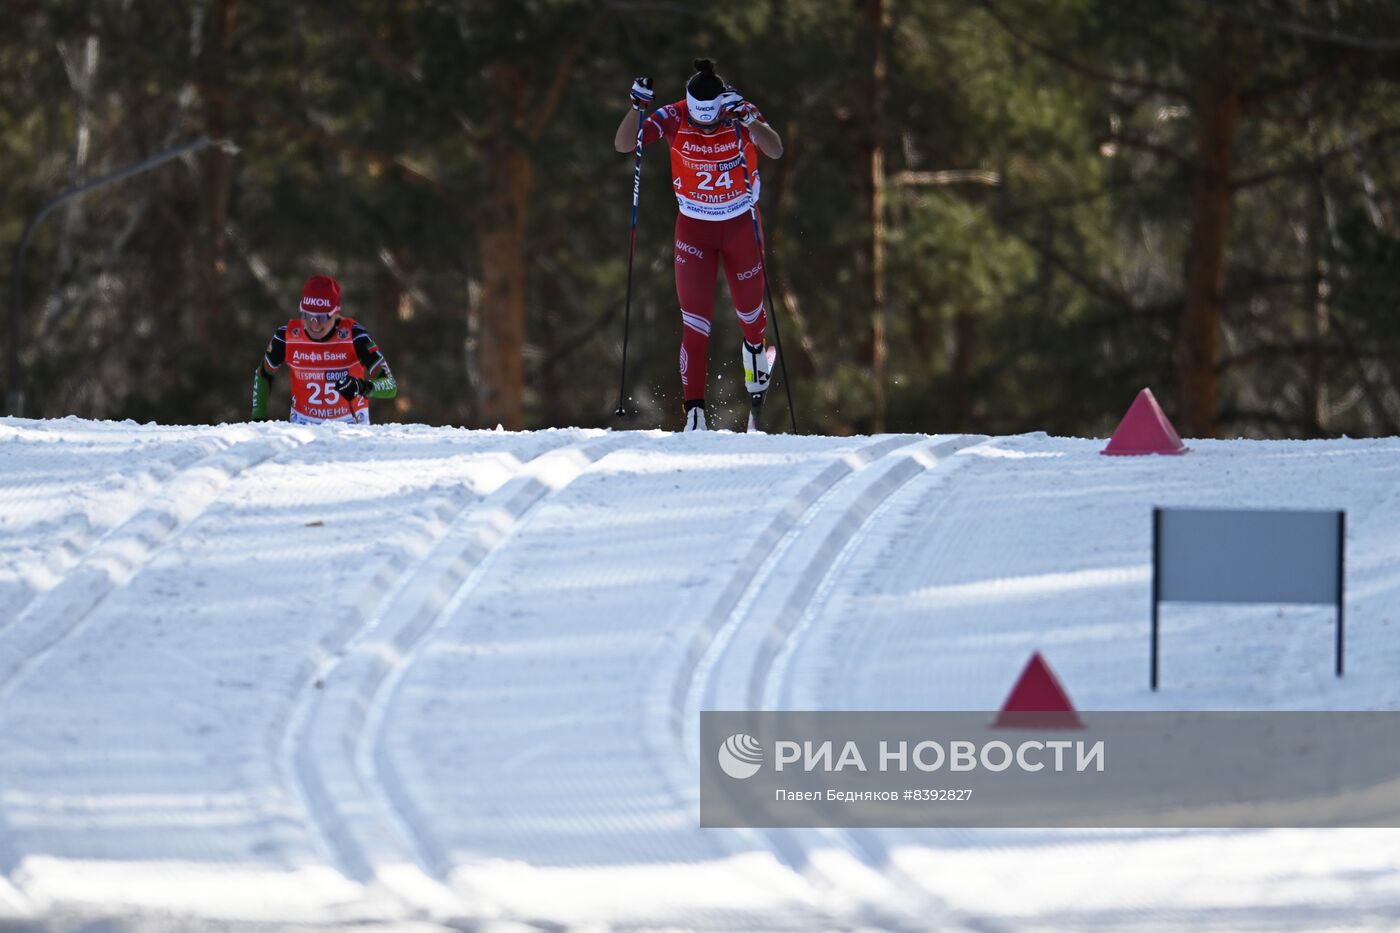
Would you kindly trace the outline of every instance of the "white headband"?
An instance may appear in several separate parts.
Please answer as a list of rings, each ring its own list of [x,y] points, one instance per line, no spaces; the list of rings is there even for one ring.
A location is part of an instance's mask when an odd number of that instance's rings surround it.
[[[687,112],[694,121],[701,124],[708,124],[713,123],[719,119],[724,99],[723,95],[710,100],[699,100],[686,91]]]

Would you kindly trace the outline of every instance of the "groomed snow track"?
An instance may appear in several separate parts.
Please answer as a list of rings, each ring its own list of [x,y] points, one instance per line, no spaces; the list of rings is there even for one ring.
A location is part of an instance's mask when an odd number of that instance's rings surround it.
[[[279,424],[196,427],[0,419],[0,929],[392,928],[397,929],[1088,929],[1393,928],[1400,920],[1400,831],[702,831],[696,827],[699,709],[994,709],[1031,651],[1043,650],[1082,709],[1382,709],[1400,706],[1400,441],[1198,442],[1186,458],[1106,458],[1086,439],[954,435],[833,438],[569,430],[515,434],[406,426],[304,428]],[[1229,621],[1183,609],[1168,615],[1163,692],[1145,690],[1145,639],[1149,509],[1160,504],[1313,506],[1348,510],[1348,678],[1337,682],[1323,662],[1331,617],[1306,609],[1243,611]]]

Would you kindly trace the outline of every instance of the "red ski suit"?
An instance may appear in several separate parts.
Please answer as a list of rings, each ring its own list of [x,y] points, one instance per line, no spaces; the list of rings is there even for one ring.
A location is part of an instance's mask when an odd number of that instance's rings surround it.
[[[763,264],[750,213],[743,172],[746,164],[755,204],[760,190],[756,148],[747,129],[727,121],[708,134],[689,122],[684,100],[659,108],[645,122],[642,140],[644,147],[663,137],[669,142],[673,184],[679,208],[675,232],[675,278],[683,326],[679,368],[686,401],[704,399],[707,375],[707,352],[719,265],[722,258],[730,293],[744,338],[749,344],[762,345],[766,323]],[[742,166],[735,134],[736,126],[743,145]]]

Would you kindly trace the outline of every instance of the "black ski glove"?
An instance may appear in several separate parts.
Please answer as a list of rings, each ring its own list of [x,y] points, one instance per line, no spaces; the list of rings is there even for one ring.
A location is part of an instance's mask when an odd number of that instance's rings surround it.
[[[335,389],[347,399],[353,399],[358,396],[368,397],[373,389],[373,384],[370,380],[357,377],[347,374],[335,383]]]

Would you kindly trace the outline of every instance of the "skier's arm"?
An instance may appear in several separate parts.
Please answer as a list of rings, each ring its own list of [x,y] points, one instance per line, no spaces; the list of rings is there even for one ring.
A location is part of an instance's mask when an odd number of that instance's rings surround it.
[[[358,358],[365,370],[367,378],[361,381],[358,393],[369,398],[382,399],[394,398],[397,393],[397,384],[384,356],[366,330],[359,324],[353,330],[353,344]]]
[[[781,139],[773,128],[765,122],[761,113],[752,102],[744,99],[735,91],[730,91],[735,98],[728,108],[729,112],[740,121],[741,125],[748,130],[753,141],[764,155],[776,160],[782,156],[784,149]]]
[[[372,388],[367,397],[378,399],[385,399],[394,398],[397,393],[397,384],[395,378],[385,362],[381,359],[382,367],[378,374],[372,375],[369,380]]]
[[[629,108],[619,125],[615,135],[614,144],[616,152],[625,153],[634,151],[639,123],[642,115],[638,110]]]
[[[783,155],[784,149],[782,142],[778,134],[766,123],[760,120],[752,123],[748,128],[753,139],[758,148],[766,156],[772,159],[778,159]]]
[[[267,405],[271,387],[272,376],[265,371],[264,366],[260,363],[255,371],[252,392],[252,403],[251,420],[256,421],[267,420]]]
[[[285,359],[285,325],[277,329],[269,343],[263,359],[255,371],[252,395],[252,421],[266,420],[267,415],[267,404],[273,378]]]

